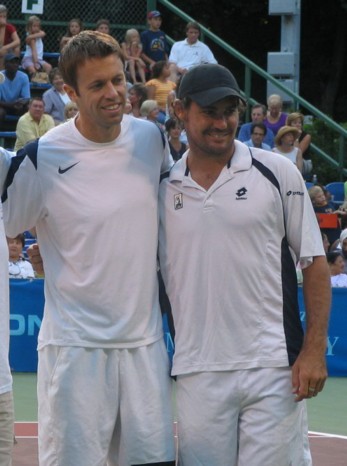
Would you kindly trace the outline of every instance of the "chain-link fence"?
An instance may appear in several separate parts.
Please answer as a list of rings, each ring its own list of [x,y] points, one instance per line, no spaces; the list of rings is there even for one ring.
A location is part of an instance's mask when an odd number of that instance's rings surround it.
[[[39,15],[42,21],[42,29],[46,32],[46,36],[44,40],[44,48],[46,52],[59,52],[59,40],[66,32],[68,22],[74,18],[82,19],[85,29],[93,29],[97,20],[103,18],[109,19],[111,26],[111,34],[120,41],[123,41],[125,31],[129,28],[136,28],[141,31],[146,27],[146,10],[147,4],[146,0],[45,0],[43,14]],[[21,12],[22,1],[18,0],[8,0],[4,2],[8,10],[8,22],[15,25],[22,40],[22,49],[24,49],[26,15]]]

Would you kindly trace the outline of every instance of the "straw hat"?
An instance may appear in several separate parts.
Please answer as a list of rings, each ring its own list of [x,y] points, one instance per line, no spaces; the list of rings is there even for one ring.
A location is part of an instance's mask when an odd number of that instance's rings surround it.
[[[275,138],[275,145],[280,145],[282,137],[286,134],[291,133],[292,133],[294,137],[294,139],[297,139],[300,133],[300,132],[297,128],[290,126],[284,126],[280,128]]]

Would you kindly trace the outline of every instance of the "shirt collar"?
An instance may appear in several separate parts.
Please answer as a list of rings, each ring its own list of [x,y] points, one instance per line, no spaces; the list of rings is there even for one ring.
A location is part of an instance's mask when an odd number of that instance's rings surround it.
[[[235,149],[234,153],[232,157],[225,167],[229,172],[231,176],[235,173],[242,171],[249,170],[252,165],[252,157],[250,149],[246,145],[239,141],[235,139]],[[169,181],[183,181],[184,177],[189,175],[189,169],[187,165],[187,159],[189,152],[189,148],[183,155],[181,159],[173,166],[170,172]]]

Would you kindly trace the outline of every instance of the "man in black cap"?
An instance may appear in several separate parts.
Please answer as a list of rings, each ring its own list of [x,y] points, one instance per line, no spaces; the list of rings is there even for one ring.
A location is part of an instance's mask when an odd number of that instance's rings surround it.
[[[312,464],[308,444],[305,399],[316,396],[323,388],[327,374],[325,360],[326,337],[330,300],[329,274],[319,229],[303,179],[296,167],[284,157],[256,148],[250,148],[235,139],[240,108],[246,104],[234,77],[223,65],[207,64],[192,68],[183,76],[174,107],[176,115],[183,123],[187,133],[189,149],[161,182],[159,198],[160,217],[159,246],[160,267],[171,306],[176,335],[172,374],[177,377],[178,436],[180,466],[232,466],[287,465],[306,466]],[[303,334],[297,300],[297,285],[295,265],[300,261],[304,279],[303,289],[306,311],[306,335]]]
[[[7,114],[22,116],[27,110],[30,97],[30,86],[29,79],[26,73],[18,70],[21,59],[12,53],[8,53],[5,57],[5,70],[1,71],[3,78],[0,83],[0,124],[3,123]]]

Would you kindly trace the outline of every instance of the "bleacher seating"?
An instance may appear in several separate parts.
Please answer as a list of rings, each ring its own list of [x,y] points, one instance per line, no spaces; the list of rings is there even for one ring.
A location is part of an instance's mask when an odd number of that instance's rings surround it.
[[[330,183],[329,183],[325,186],[327,190],[331,193],[332,197],[332,201],[337,209],[344,201],[345,196],[344,193],[344,183],[342,182],[332,182]]]

